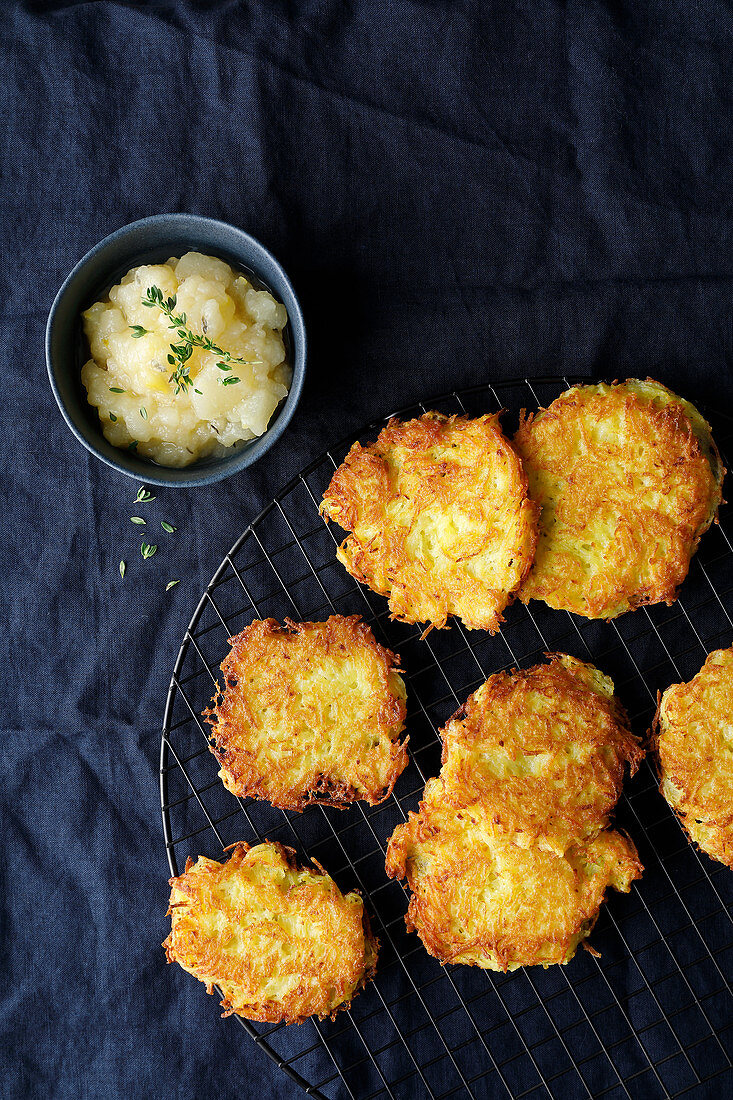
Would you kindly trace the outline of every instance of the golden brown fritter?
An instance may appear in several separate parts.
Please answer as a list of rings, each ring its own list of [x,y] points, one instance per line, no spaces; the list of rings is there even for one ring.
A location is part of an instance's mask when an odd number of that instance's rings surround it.
[[[310,1016],[331,1017],[340,1009],[345,1008],[375,972],[379,944],[371,932],[361,897],[355,892],[343,895],[325,871],[300,868],[293,850],[273,841],[250,848],[245,844],[235,845],[228,861],[223,864],[204,857],[187,861],[185,873],[170,880],[172,929],[163,945],[169,962],[176,962],[206,985],[209,994],[217,984],[223,995],[224,1016],[233,1013],[258,1021],[299,1023]]]
[[[397,827],[388,847],[387,872],[391,877],[406,877],[412,892],[406,919],[408,930],[416,930],[429,953],[443,962],[462,963],[494,970],[511,970],[521,966],[568,963],[580,943],[590,935],[608,887],[626,892],[642,871],[633,843],[617,831],[606,831],[558,856],[534,846],[526,848],[473,824],[466,826],[466,812],[449,808],[427,816],[410,814],[409,823]]]
[[[614,695],[613,682],[595,667],[565,655],[552,655],[548,664],[491,676],[469,699],[443,730],[443,764],[439,779],[428,781],[424,800],[458,807],[479,803],[490,808],[490,827],[497,835],[512,834],[516,844],[539,847],[561,855],[568,846],[605,828],[621,793],[625,763],[633,775],[645,753],[630,729],[625,711]]]
[[[405,716],[405,689],[394,654],[377,643],[369,627],[356,616],[333,616],[323,623],[295,623],[287,619],[285,629],[273,619],[257,620],[230,641],[231,650],[221,665],[225,685],[212,710],[205,712],[213,728],[211,750],[221,765],[220,778],[232,794],[267,800],[282,809],[301,810],[312,802],[339,806],[362,798],[374,806],[388,797],[407,762],[406,740],[399,742]]]
[[[445,627],[450,616],[459,616],[468,628],[498,631],[503,612],[530,569],[537,537],[536,508],[527,498],[527,481],[520,460],[499,427],[499,415],[471,418],[430,413],[405,423],[392,419],[372,445],[355,444],[333,477],[320,510],[350,533],[338,550],[337,556],[351,575],[388,599],[392,617],[408,623],[424,622],[436,627]]]
[[[657,382],[631,379],[624,383],[577,386],[562,394],[546,409],[524,418],[514,440],[529,476],[530,496],[541,506],[539,539],[533,566],[518,595],[522,602],[540,598],[554,608],[572,611],[590,618],[611,618],[644,604],[674,601],[700,539],[717,515],[724,472],[709,426],[694,407]]]
[[[658,756],[661,792],[678,815],[690,838],[711,857],[733,868],[733,648],[711,652],[702,669],[689,682],[670,686],[661,697],[655,720],[653,742]]]
[[[627,892],[642,870],[632,841],[607,827],[620,791],[626,762],[634,772],[644,754],[613,692],[613,683],[594,667],[564,655],[554,655],[547,665],[492,676],[445,726],[441,773],[427,783],[418,813],[396,829],[388,845],[386,869],[390,877],[406,877],[413,894],[406,917],[408,928],[417,930],[429,952],[445,962],[463,962],[493,969],[568,961],[592,929],[608,886]]]

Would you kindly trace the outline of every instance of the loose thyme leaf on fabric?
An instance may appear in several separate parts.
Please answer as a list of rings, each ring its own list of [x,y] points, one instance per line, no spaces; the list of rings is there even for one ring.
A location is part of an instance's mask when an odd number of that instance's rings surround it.
[[[157,545],[153,544],[153,545],[143,542],[141,545],[141,555],[144,560],[146,560],[151,557],[156,553],[157,549]]]
[[[142,525],[146,525],[146,521],[143,517],[133,516],[129,518],[133,524]]]
[[[166,532],[170,533],[174,533],[177,529],[166,521],[161,521],[161,526]]]
[[[140,487],[135,498],[135,502],[148,502],[156,499],[156,497],[147,491],[144,487]]]
[[[179,580],[170,580],[166,586],[165,592],[166,591],[168,591],[173,587],[179,583]]]
[[[120,576],[124,579],[126,568],[126,562],[122,559],[119,564],[119,570]]]

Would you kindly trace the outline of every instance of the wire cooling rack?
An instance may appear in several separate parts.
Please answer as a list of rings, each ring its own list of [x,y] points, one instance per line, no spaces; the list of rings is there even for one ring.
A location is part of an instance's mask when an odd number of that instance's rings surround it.
[[[389,621],[386,601],[355,583],[334,558],[340,530],[325,526],[316,508],[351,439],[309,465],[264,510],[227,554],[195,610],[176,661],[166,707],[161,749],[160,782],[165,839],[171,872],[178,875],[188,854],[215,856],[236,840],[278,839],[322,863],[344,891],[360,888],[382,945],[377,977],[334,1022],[309,1021],[299,1027],[251,1023],[235,1017],[256,1044],[311,1096],[333,1100],[480,1098],[602,1097],[652,1100],[683,1095],[708,1080],[722,1096],[733,1057],[733,874],[693,848],[660,795],[648,760],[625,789],[616,819],[634,838],[646,871],[627,896],[611,892],[591,939],[601,958],[581,950],[567,967],[530,968],[503,975],[463,966],[441,967],[404,927],[407,893],[384,875],[385,848],[394,827],[418,806],[424,784],[440,767],[439,729],[470,693],[494,671],[537,663],[546,651],[561,650],[595,663],[612,676],[638,734],[649,728],[658,690],[695,674],[710,649],[733,644],[733,546],[727,510],[704,539],[676,604],[639,610],[610,623],[588,621],[535,604],[511,606],[499,636],[465,630],[458,622],[419,641],[420,629]],[[389,801],[379,807],[311,808],[299,815],[231,796],[219,781],[200,713],[210,701],[228,638],[256,618],[311,620],[359,612],[379,639],[400,654],[406,672],[411,761]],[[406,417],[432,409],[473,414],[506,409],[504,428],[513,432],[519,409],[549,404],[572,380],[543,378],[476,387],[400,411]],[[732,422],[713,422],[722,452],[729,449]],[[382,420],[358,433],[361,441],[375,437]]]

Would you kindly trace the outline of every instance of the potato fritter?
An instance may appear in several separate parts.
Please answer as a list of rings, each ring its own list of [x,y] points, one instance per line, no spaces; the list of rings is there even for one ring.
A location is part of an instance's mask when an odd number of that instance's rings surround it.
[[[395,655],[377,643],[369,627],[356,616],[333,616],[323,623],[295,623],[287,619],[284,629],[274,619],[256,620],[230,641],[231,650],[221,665],[225,686],[205,715],[212,726],[211,749],[221,765],[220,778],[233,795],[263,799],[282,809],[301,810],[311,802],[340,806],[362,798],[374,806],[388,797],[407,762],[406,740],[398,740],[404,726],[406,692]]]
[[[397,828],[388,848],[387,873],[392,877],[406,877],[413,893],[405,920],[409,931],[416,930],[429,953],[443,962],[462,963],[494,970],[513,970],[520,966],[568,963],[580,943],[590,935],[608,887],[627,892],[642,870],[633,844],[618,831],[603,831],[587,843],[568,848],[561,857],[536,847],[524,848],[466,821],[467,812],[445,808],[426,817],[412,814],[408,823]]]
[[[632,379],[623,383],[576,386],[559,396],[547,409],[523,418],[514,441],[528,474],[531,497],[540,505],[540,534],[533,566],[518,595],[522,602],[540,598],[553,608],[571,611],[590,618],[612,618],[641,605],[674,601],[700,539],[716,517],[725,472],[707,422],[694,407],[657,382]]]
[[[392,618],[409,623],[421,622],[444,628],[450,616],[459,616],[467,627],[497,632],[504,610],[530,569],[537,537],[536,509],[527,496],[527,480],[519,458],[501,431],[498,414],[474,419],[431,412],[405,423],[392,419],[372,445],[355,444],[334,475],[321,506],[321,512],[350,533],[336,554],[351,575],[388,599]]]
[[[625,712],[613,693],[613,682],[596,668],[566,655],[552,655],[548,664],[491,676],[469,699],[443,729],[443,764],[439,779],[429,781],[425,791],[426,801],[461,807],[477,802],[490,808],[491,832],[512,835],[515,843],[528,848],[532,844],[561,856],[568,846],[605,828],[621,792],[625,763],[633,775],[644,755],[638,738],[631,732]]]
[[[396,829],[388,845],[386,868],[390,877],[406,878],[413,893],[406,918],[408,928],[418,932],[429,952],[444,962],[462,962],[493,969],[567,962],[591,931],[608,886],[626,892],[642,870],[632,841],[607,827],[621,788],[626,761],[633,773],[644,754],[613,691],[613,682],[595,668],[566,655],[553,655],[547,665],[492,675],[445,726],[441,774],[427,783],[418,813]]]
[[[689,682],[670,686],[661,697],[654,723],[653,742],[658,756],[661,792],[678,815],[689,837],[711,857],[733,868],[733,648],[711,652],[702,669]]]
[[[375,972],[379,944],[371,932],[361,897],[356,891],[343,895],[325,871],[300,868],[293,850],[273,841],[250,848],[245,844],[234,845],[230,859],[225,864],[200,856],[195,863],[189,858],[184,874],[170,879],[172,931],[163,944],[169,963],[174,961],[205,984],[209,994],[217,984],[223,995],[224,1015],[237,1014],[256,1021],[299,1023],[311,1016],[327,1017],[346,1007]]]

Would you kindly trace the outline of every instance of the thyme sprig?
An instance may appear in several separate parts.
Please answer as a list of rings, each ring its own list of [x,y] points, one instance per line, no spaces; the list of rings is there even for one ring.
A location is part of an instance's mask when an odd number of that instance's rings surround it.
[[[165,297],[160,287],[154,285],[147,288],[146,294],[142,299],[142,304],[149,308],[157,307],[169,320],[169,329],[175,329],[180,342],[170,344],[170,351],[167,356],[168,363],[174,368],[168,380],[174,384],[176,396],[194,385],[190,373],[190,360],[195,347],[215,354],[221,358],[215,364],[221,372],[229,372],[232,368],[231,364],[252,365],[258,361],[236,357],[216,344],[208,337],[194,332],[188,324],[186,312],[176,313],[177,295]],[[232,385],[241,381],[238,377],[228,376],[221,380],[223,384]]]

